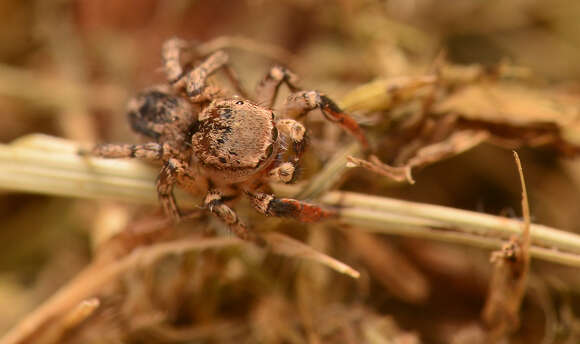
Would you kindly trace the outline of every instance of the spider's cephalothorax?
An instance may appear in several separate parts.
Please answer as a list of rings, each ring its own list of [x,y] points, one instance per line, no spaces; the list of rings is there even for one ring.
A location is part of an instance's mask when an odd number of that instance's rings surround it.
[[[352,118],[343,112],[332,100],[316,91],[302,91],[294,85],[298,77],[283,67],[275,66],[258,85],[255,99],[248,99],[237,83],[237,79],[227,64],[228,56],[222,51],[218,51],[205,58],[194,68],[184,72],[181,62],[182,51],[193,47],[181,39],[171,39],[164,44],[162,54],[168,85],[159,86],[143,91],[129,102],[128,116],[132,129],[149,141],[143,144],[101,144],[92,149],[94,155],[111,158],[134,158],[161,162],[162,166],[157,182],[159,198],[165,212],[177,221],[181,216],[173,194],[175,184],[192,193],[205,193],[204,206],[221,219],[241,238],[263,244],[259,236],[247,229],[227,203],[242,194],[247,196],[256,210],[264,215],[291,217],[304,222],[310,222],[334,216],[334,211],[293,199],[278,198],[271,194],[268,182],[292,183],[296,178],[298,163],[305,148],[306,130],[302,124],[283,115],[299,117],[319,108],[326,118],[340,125],[358,139],[364,147],[368,145],[363,132]],[[223,67],[242,97],[225,97],[222,90],[206,84],[207,78]],[[283,118],[277,118],[272,109],[279,87],[284,83],[293,91],[279,112]],[[292,143],[293,152],[287,162],[282,159],[285,146],[281,142]]]
[[[278,133],[273,112],[239,99],[215,100],[199,114],[197,131],[192,137],[192,145],[194,153],[204,167],[209,170],[209,174],[233,183],[242,181],[264,169],[272,162],[278,149]]]

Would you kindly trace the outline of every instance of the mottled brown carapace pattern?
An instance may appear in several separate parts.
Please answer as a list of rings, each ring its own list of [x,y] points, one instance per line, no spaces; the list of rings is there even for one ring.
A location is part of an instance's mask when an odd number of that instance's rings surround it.
[[[100,144],[93,149],[93,155],[111,158],[133,158],[161,162],[162,166],[157,182],[157,190],[163,210],[177,222],[182,217],[173,195],[174,185],[196,194],[205,194],[204,207],[225,222],[235,234],[244,239],[264,243],[260,237],[246,228],[229,204],[241,194],[247,195],[255,209],[266,216],[290,217],[303,222],[312,222],[335,216],[334,211],[293,199],[280,199],[271,194],[269,182],[291,183],[295,181],[300,159],[305,148],[306,130],[302,124],[285,116],[302,116],[316,109],[320,109],[326,118],[342,126],[366,147],[367,141],[359,126],[330,99],[316,91],[301,91],[295,84],[298,78],[286,68],[274,66],[258,85],[254,99],[247,99],[237,82],[235,75],[228,65],[228,55],[220,50],[206,57],[194,68],[186,68],[182,63],[183,51],[195,52],[195,47],[180,39],[171,39],[164,44],[162,51],[163,64],[168,84],[154,87],[141,92],[128,103],[128,116],[132,129],[150,142],[142,144]],[[207,78],[220,69],[224,69],[240,95],[226,96],[222,89],[206,84]],[[281,84],[286,84],[292,92],[278,115],[271,109]]]
[[[231,183],[242,181],[270,166],[280,148],[274,112],[239,99],[225,99],[214,101],[200,113],[198,131],[192,136],[192,145],[195,156],[206,169],[212,170],[212,174]]]

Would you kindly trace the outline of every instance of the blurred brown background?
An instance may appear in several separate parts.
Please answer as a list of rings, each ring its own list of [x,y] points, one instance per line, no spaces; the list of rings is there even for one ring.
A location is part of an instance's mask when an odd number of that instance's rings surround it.
[[[124,115],[126,100],[139,89],[165,81],[160,68],[160,46],[172,35],[203,43],[224,35],[232,38],[231,61],[249,91],[275,62],[290,66],[300,77],[303,87],[322,90],[338,100],[357,86],[378,79],[427,74],[443,50],[450,64],[493,66],[506,61],[533,71],[529,84],[566,92],[567,96],[578,97],[580,68],[580,2],[574,0],[454,1],[418,0],[409,1],[221,0],[212,1],[100,0],[0,0],[0,142],[7,143],[28,133],[44,133],[85,143],[106,142],[135,142]],[[199,298],[208,293],[214,298],[204,319],[202,301],[186,301],[198,308],[196,314],[176,315],[165,321],[179,328],[222,319],[252,319],[258,325],[231,330],[231,338],[218,329],[194,338],[169,339],[122,330],[102,342],[202,342],[359,343],[416,342],[449,343],[478,319],[486,294],[490,271],[488,251],[422,240],[377,236],[377,240],[337,238],[333,231],[315,226],[319,234],[311,234],[301,226],[301,238],[363,271],[363,277],[355,282],[327,271],[311,271],[290,259],[270,258],[257,276],[247,267],[241,276],[218,282],[222,269],[238,270],[228,254],[205,259],[214,265],[205,268],[221,292],[207,291],[208,286],[194,288]],[[0,191],[0,334],[6,331],[90,262],[94,228],[122,226],[136,206],[103,201],[77,200]],[[367,173],[344,182],[345,189],[519,218],[521,189],[510,150],[484,144],[462,155],[415,171],[415,186],[374,185],[381,178]],[[512,341],[522,343],[580,343],[580,323],[577,318],[580,281],[578,270],[534,261],[523,309],[522,327]],[[552,149],[543,147],[522,149],[533,221],[568,231],[580,232],[580,163]],[[335,145],[313,140],[323,158],[331,155]],[[373,114],[356,114],[364,127],[373,128]],[[305,172],[306,179],[320,166],[311,162]],[[373,249],[383,252],[377,257],[365,257],[363,253]],[[190,257],[187,264],[191,274],[197,261]],[[243,214],[256,222],[260,217]]]

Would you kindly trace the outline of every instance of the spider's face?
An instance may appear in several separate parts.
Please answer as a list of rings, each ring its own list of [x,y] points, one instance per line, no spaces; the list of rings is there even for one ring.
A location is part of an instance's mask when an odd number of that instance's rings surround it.
[[[273,160],[278,149],[278,131],[276,127],[273,112],[239,99],[215,100],[199,114],[197,131],[192,137],[192,145],[195,154],[203,166],[210,169],[212,173],[217,173],[229,178],[236,178],[232,182],[256,173],[266,166]]]

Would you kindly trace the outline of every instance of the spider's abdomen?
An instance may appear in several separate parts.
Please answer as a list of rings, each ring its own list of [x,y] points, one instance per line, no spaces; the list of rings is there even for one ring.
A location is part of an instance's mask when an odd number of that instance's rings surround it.
[[[174,138],[183,132],[196,121],[191,105],[186,99],[169,93],[167,87],[160,87],[149,89],[141,92],[131,99],[128,105],[128,116],[131,127],[136,133],[155,140],[159,142]]]
[[[256,173],[268,164],[275,156],[277,149],[278,132],[275,125],[271,111],[237,99],[218,100],[211,104],[200,114],[197,131],[192,138],[192,144],[194,152],[202,165],[215,173],[219,173],[237,180]]]

